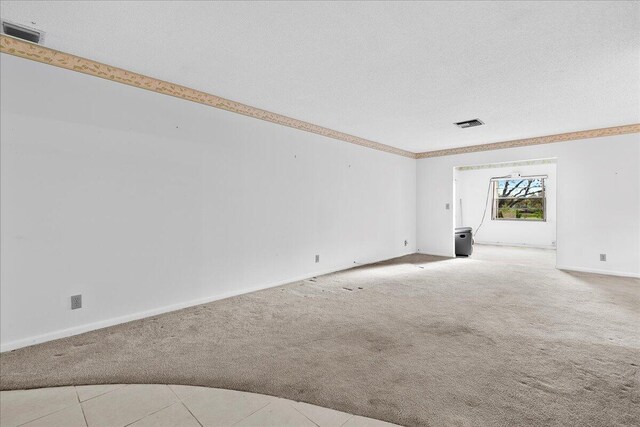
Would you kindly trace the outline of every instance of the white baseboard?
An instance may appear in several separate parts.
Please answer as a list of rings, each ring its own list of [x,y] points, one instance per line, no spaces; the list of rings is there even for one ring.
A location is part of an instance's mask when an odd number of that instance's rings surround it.
[[[407,252],[393,257],[374,260],[363,263],[346,264],[326,270],[321,270],[300,276],[269,283],[237,291],[224,293],[208,297],[170,305],[118,317],[103,320],[73,327],[54,331],[47,333],[22,339],[11,341],[0,345],[0,352],[4,352],[57,339],[64,338],[107,327],[186,308],[232,297],[283,285],[314,277],[345,270],[367,264],[384,261],[406,255],[413,252]]]
[[[606,270],[585,268],[579,267],[565,266],[557,265],[556,268],[562,270],[572,271],[589,273],[615,276],[636,278],[640,278],[640,273],[622,272]]]
[[[418,250],[417,253],[425,255],[437,256],[442,257],[451,258],[455,258],[455,256],[454,256],[450,253],[444,254],[446,253],[432,252],[427,252]]]
[[[525,244],[513,243],[493,242],[479,241],[475,241],[475,245],[483,245],[500,246],[521,247],[530,248],[543,249],[547,249],[556,250],[556,247],[552,245],[539,245]]]

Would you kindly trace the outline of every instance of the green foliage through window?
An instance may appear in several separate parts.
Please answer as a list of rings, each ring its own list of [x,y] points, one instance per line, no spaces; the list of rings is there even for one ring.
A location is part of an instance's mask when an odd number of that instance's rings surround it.
[[[493,186],[493,220],[514,220],[537,221],[545,221],[546,217],[545,202],[546,204],[545,191],[545,183],[544,178],[540,178],[530,179],[523,178],[519,179],[507,179],[494,181]]]

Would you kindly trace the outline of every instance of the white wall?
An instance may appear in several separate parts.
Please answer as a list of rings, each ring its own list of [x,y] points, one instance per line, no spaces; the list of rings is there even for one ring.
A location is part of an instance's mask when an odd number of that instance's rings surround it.
[[[478,233],[474,235],[475,242],[482,244],[499,244],[548,248],[555,248],[556,234],[556,163],[545,163],[526,165],[516,163],[505,167],[498,167],[466,169],[455,168],[454,174],[456,193],[453,206],[455,211],[456,227],[466,226],[471,227],[476,231],[481,222],[485,205],[487,206],[485,219]],[[541,175],[548,175],[545,180],[546,212],[546,221],[541,221],[492,220],[492,193],[487,202],[487,194],[490,178],[508,175],[518,171],[522,176]]]
[[[1,239],[0,336],[2,351],[33,343],[343,268],[414,252],[417,246],[420,252],[453,256],[454,209],[445,210],[445,203],[453,204],[453,167],[458,166],[557,157],[557,258],[559,267],[640,276],[640,134],[628,135],[419,160],[403,158],[177,99],[2,54],[0,58]],[[82,293],[85,307],[71,312],[69,296]],[[608,253],[607,263],[599,262],[599,253]],[[314,254],[320,254],[321,263],[314,263]]]
[[[548,158],[557,158],[557,267],[567,269],[635,276],[640,276],[640,134],[628,134],[558,143],[423,159],[417,161],[417,244],[418,252],[453,256],[454,248],[452,233],[454,222],[453,210],[445,210],[445,203],[453,203],[453,178],[452,167]],[[607,262],[599,261],[599,253],[607,253]]]
[[[1,331],[2,351],[184,306],[262,288],[322,273],[415,252],[416,161],[173,98],[2,54],[1,59]],[[69,296],[83,294],[83,309],[71,311]]]

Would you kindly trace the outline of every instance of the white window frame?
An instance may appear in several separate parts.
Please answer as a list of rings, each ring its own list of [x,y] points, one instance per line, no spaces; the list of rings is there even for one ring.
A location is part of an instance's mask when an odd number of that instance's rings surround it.
[[[492,196],[492,220],[499,221],[509,221],[532,222],[532,223],[539,222],[547,222],[547,217],[546,182],[546,176],[544,177],[540,177],[506,178],[493,180]],[[521,218],[502,218],[498,217],[498,204],[500,200],[506,200],[519,199],[541,199],[543,207],[543,216],[541,219]],[[500,197],[498,194],[499,183],[505,181],[517,181],[519,180],[540,180],[542,189],[541,195],[536,197]]]

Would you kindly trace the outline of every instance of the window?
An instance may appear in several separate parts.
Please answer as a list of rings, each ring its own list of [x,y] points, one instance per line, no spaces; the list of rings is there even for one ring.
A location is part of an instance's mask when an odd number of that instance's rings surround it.
[[[497,180],[493,182],[493,220],[513,220],[536,221],[546,221],[546,215],[545,182],[544,178],[534,178],[530,179],[522,178],[517,179],[511,179]]]

